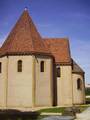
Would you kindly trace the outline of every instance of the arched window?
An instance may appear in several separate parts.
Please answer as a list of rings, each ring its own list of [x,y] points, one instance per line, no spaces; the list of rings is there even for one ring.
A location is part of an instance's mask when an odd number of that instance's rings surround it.
[[[81,79],[77,79],[77,89],[80,90],[82,89],[82,83]]]
[[[0,74],[2,71],[2,63],[0,61]]]
[[[44,72],[44,61],[41,61],[40,66],[40,71],[43,72]]]
[[[57,67],[56,69],[57,73],[57,77],[60,77],[61,76],[60,71],[61,73],[60,68],[61,67]]]
[[[17,68],[18,72],[22,72],[22,60],[18,60],[17,66],[18,70]]]

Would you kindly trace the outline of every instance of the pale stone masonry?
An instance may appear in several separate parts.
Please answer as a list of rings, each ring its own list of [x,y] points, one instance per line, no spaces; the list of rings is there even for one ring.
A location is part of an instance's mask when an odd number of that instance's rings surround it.
[[[24,11],[20,18],[1,47],[0,50],[0,109],[20,109],[22,110],[27,108],[27,109],[36,107],[63,106],[70,106],[74,104],[81,104],[85,103],[85,83],[84,72],[75,62],[71,57],[69,44],[69,40],[66,38],[42,38],[36,28],[27,10],[24,10]]]

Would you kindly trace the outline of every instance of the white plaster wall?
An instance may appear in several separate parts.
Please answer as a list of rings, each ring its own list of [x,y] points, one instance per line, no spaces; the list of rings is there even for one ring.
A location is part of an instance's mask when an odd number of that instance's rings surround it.
[[[59,106],[72,105],[72,81],[71,76],[72,78],[71,70],[71,66],[60,66],[61,70],[61,74],[60,72],[61,76],[60,78],[57,78],[57,105]]]
[[[9,56],[8,59],[8,92],[7,96],[8,96],[7,102],[8,104],[8,108],[13,107],[13,108],[16,107],[32,107],[32,83],[33,77],[32,70],[33,56]],[[17,72],[17,62],[18,60],[22,60],[23,64],[22,62],[22,72]]]
[[[35,64],[36,68],[35,66],[36,70],[35,69],[36,73],[36,77],[35,82],[36,86],[35,90],[36,90],[35,96],[36,98],[35,105],[38,106],[52,106],[52,79],[53,81],[52,73],[53,75],[52,70],[52,59],[50,58],[37,57],[36,61],[35,59]],[[45,71],[44,72],[40,72],[40,62],[43,61],[45,62]]]
[[[0,74],[0,106],[2,109],[6,107],[6,96],[7,82],[7,57],[2,57],[4,58],[0,58],[0,62],[2,63],[2,72]]]
[[[73,73],[72,75],[73,83],[73,103],[76,104],[80,104],[85,103],[85,92],[83,80],[83,76],[78,74]],[[77,80],[79,77],[82,81],[82,89],[80,90],[77,89]]]

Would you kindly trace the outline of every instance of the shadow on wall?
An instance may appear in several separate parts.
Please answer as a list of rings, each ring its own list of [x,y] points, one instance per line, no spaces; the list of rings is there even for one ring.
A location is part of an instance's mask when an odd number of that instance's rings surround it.
[[[35,120],[39,117],[40,113],[36,112],[23,112],[16,110],[0,110],[0,120]]]
[[[53,65],[53,74],[54,72],[53,77],[53,106],[57,106],[57,78],[56,65]],[[55,62],[55,61],[54,60],[54,62]]]

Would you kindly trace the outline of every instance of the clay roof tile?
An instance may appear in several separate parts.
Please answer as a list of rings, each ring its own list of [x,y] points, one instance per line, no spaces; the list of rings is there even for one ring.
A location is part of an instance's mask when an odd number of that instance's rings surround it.
[[[47,46],[44,44],[42,39],[35,26],[27,10],[24,10],[24,11],[20,18],[17,22],[13,29],[12,30],[4,43],[1,48],[0,53],[2,55],[6,54],[19,53],[31,53],[29,52],[37,53],[41,53],[50,54],[50,52]]]
[[[73,67],[72,72],[75,73],[84,73],[83,69],[72,59],[72,69]]]
[[[68,64],[69,63],[70,65],[71,61],[71,57],[69,44],[69,40],[66,38],[44,38],[44,42],[48,45],[48,47],[51,51],[52,55],[54,56],[56,64],[57,63],[63,63],[61,64],[65,63]]]

